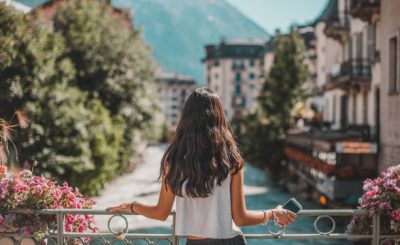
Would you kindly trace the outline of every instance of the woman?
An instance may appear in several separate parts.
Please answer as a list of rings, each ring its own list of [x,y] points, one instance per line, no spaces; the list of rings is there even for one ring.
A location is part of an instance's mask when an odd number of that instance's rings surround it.
[[[176,236],[187,237],[187,244],[247,244],[239,227],[240,226],[256,225],[274,219],[278,224],[287,225],[294,221],[296,214],[280,208],[260,211],[251,211],[246,209],[245,199],[243,190],[244,170],[243,166],[244,162],[232,135],[227,121],[225,117],[221,101],[217,95],[207,88],[198,88],[186,100],[174,138],[165,153],[161,161],[160,176],[162,183],[159,199],[157,205],[148,205],[135,201],[108,208],[109,212],[134,212],[152,219],[165,220],[169,214],[176,197]]]

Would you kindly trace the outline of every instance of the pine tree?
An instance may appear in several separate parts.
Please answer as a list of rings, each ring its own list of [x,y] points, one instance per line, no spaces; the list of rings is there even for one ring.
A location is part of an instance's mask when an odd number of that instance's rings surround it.
[[[290,113],[295,103],[305,98],[305,92],[303,89],[303,85],[306,80],[308,75],[308,71],[307,67],[304,63],[304,41],[296,30],[292,30],[289,34],[276,37],[274,51],[274,62],[270,72],[267,76],[258,100],[259,105],[255,113],[246,116],[244,126],[244,133],[240,136],[240,141],[244,154],[248,160],[262,167],[266,167],[273,171],[278,171],[280,167],[280,162],[284,158],[283,149],[283,140],[285,132],[289,129],[290,123]],[[273,175],[274,178],[279,175]]]

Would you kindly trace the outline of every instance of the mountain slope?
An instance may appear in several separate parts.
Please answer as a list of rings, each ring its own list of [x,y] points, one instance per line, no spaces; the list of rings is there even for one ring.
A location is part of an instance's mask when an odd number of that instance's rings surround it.
[[[192,77],[196,79],[200,85],[204,84],[204,73],[202,64],[200,60],[204,55],[204,45],[206,44],[219,42],[221,37],[228,39],[239,38],[267,38],[268,36],[264,30],[224,0],[114,0],[113,5],[117,7],[128,7],[132,8],[134,14],[133,22],[136,27],[142,26],[144,33],[144,39],[151,46],[154,55],[158,63],[163,67],[171,71],[182,73]],[[43,3],[46,0],[18,0],[21,2],[31,6]]]

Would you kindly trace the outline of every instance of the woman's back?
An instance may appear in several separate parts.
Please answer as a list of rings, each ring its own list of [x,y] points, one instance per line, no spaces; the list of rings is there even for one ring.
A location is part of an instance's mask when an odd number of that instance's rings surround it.
[[[193,236],[213,238],[217,239],[230,238],[234,237],[242,233],[240,229],[235,225],[232,219],[231,206],[231,194],[230,190],[231,176],[229,173],[227,178],[221,182],[221,186],[217,185],[215,180],[213,191],[207,198],[196,197],[196,198],[188,197],[185,192],[185,183],[182,188],[182,193],[183,197],[176,196],[176,228],[175,233],[179,236]]]

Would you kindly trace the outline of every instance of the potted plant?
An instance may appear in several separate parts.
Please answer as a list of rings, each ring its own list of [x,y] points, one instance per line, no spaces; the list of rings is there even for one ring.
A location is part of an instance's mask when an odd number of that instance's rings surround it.
[[[372,230],[372,215],[376,214],[380,214],[380,230],[381,234],[400,234],[400,165],[390,167],[386,170],[380,173],[378,177],[374,179],[368,179],[364,181],[363,189],[364,191],[362,197],[359,199],[358,208],[368,210],[369,216],[354,216],[349,226],[349,231],[355,234],[371,234]],[[388,240],[383,242],[386,244],[395,244],[394,240]]]
[[[90,199],[84,198],[77,188],[72,188],[66,183],[59,185],[54,181],[49,180],[42,176],[33,176],[30,170],[25,170],[12,174],[8,172],[6,167],[2,165],[0,167],[0,233],[18,233],[25,237],[32,237],[38,241],[43,241],[45,233],[56,227],[56,217],[51,215],[35,214],[18,214],[10,213],[9,210],[20,209],[30,210],[63,208],[86,209],[92,208],[94,201]],[[65,220],[64,227],[66,232],[85,232],[90,231],[95,232],[98,230],[94,222],[93,215],[82,215],[78,214],[74,215],[65,215]]]
[[[0,241],[3,233],[9,233],[18,234],[22,237],[31,237],[43,243],[45,234],[57,227],[56,217],[53,215],[14,213],[9,211],[19,209],[32,210],[65,208],[84,209],[90,209],[94,203],[94,200],[88,199],[83,196],[77,188],[72,188],[66,183],[60,185],[56,182],[41,176],[36,176],[29,170],[14,171],[10,172],[5,165],[9,159],[10,152],[8,146],[11,141],[17,157],[15,144],[12,141],[12,133],[16,127],[25,128],[28,126],[29,119],[22,110],[17,110],[9,121],[0,117]],[[98,229],[95,224],[93,215],[71,215],[64,216],[64,228],[66,232],[85,232],[89,231],[96,232]],[[82,239],[86,241],[89,239]]]

